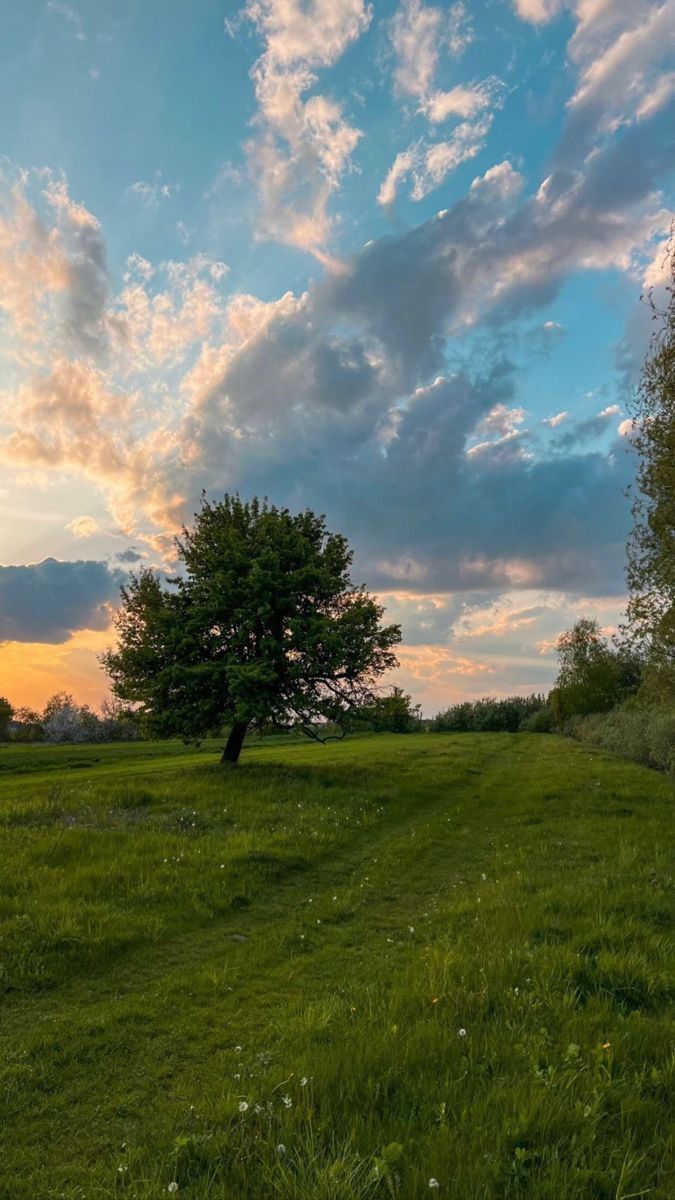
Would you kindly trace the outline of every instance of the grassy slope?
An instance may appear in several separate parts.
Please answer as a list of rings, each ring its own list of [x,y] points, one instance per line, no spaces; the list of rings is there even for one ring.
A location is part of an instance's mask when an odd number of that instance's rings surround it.
[[[238,771],[223,774],[208,753],[166,747],[47,751],[0,751],[0,968],[2,972],[0,1200],[161,1197],[176,1180],[179,1197],[326,1200],[438,1195],[460,1200],[624,1200],[637,1194],[663,1200],[675,1194],[666,1141],[673,1076],[667,991],[672,783],[644,769],[548,736],[425,736],[365,738],[327,747],[306,744],[248,750]]]

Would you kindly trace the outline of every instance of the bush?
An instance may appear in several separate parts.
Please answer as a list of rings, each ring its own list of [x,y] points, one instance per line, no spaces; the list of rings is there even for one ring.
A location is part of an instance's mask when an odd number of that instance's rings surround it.
[[[526,697],[514,696],[501,699],[486,697],[472,702],[468,701],[452,706],[435,717],[430,727],[433,732],[517,732],[523,727],[523,723],[546,707],[545,696],[533,694]],[[534,730],[541,733],[549,730]]]
[[[607,713],[598,713],[576,719],[565,726],[563,731],[583,742],[597,746],[661,771],[675,771],[675,713],[671,707],[641,708],[628,704]]]
[[[413,704],[411,696],[395,685],[389,695],[379,697],[353,714],[348,726],[353,731],[364,731],[406,733],[417,732],[421,729],[421,706]]]
[[[523,719],[519,728],[521,732],[538,733],[551,733],[556,731],[556,726],[553,711],[549,704],[546,704],[527,717]]]

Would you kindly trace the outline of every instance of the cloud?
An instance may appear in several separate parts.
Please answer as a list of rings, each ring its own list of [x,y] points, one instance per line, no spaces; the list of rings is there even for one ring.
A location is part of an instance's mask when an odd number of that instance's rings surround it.
[[[485,139],[492,123],[489,115],[476,122],[464,122],[457,127],[449,139],[431,144],[420,141],[398,154],[380,188],[377,199],[383,207],[388,207],[395,201],[399,186],[408,177],[412,177],[411,199],[420,201],[441,184],[448,174],[464,162],[475,157],[485,145]]]
[[[616,403],[607,406],[593,417],[578,421],[572,422],[566,430],[556,436],[554,443],[558,448],[567,450],[577,445],[592,441],[605,435],[614,423],[614,419],[621,414],[621,407]],[[621,433],[621,424],[625,426],[625,422],[616,425],[616,432]],[[553,428],[552,421],[549,421]],[[556,424],[560,424],[559,420]]]
[[[318,507],[354,540],[361,569],[382,588],[397,580],[429,590],[549,586],[613,590],[621,585],[628,514],[622,491],[629,474],[628,456],[611,448],[589,454],[576,442],[564,458],[558,446],[543,447],[516,422],[487,438],[478,429],[489,413],[519,413],[514,367],[488,350],[467,368],[455,339],[471,329],[493,331],[548,307],[571,272],[647,265],[668,226],[655,183],[666,165],[657,137],[644,137],[642,173],[631,172],[634,130],[628,129],[580,169],[556,168],[533,193],[509,161],[499,162],[475,180],[461,200],[432,219],[369,243],[301,295],[286,294],[273,301],[223,292],[226,268],[203,256],[157,266],[138,256],[131,260],[122,291],[104,305],[100,323],[116,353],[100,366],[86,357],[54,357],[6,393],[3,454],[16,465],[77,473],[98,483],[116,522],[130,538],[166,548],[168,534],[193,511],[203,485],[213,494],[237,488],[299,507]],[[59,247],[63,208],[46,201],[52,225],[42,219],[40,238]]]
[[[119,598],[119,589],[124,577],[118,572],[110,571],[105,563],[94,561],[64,562],[49,558],[39,563],[23,566],[0,566],[0,641],[60,643],[67,641],[74,632],[80,630],[104,630],[110,625],[111,607]]]
[[[445,49],[458,56],[473,39],[469,20],[464,3],[454,3],[446,10],[425,5],[419,0],[403,0],[390,25],[390,38],[396,61],[394,72],[394,85],[399,95],[412,97],[426,103],[432,94],[441,52]]]
[[[600,139],[613,135],[619,127],[649,120],[666,107],[675,94],[675,74],[672,69],[675,46],[675,0],[631,0],[627,4],[611,0],[514,0],[517,14],[531,23],[544,24],[568,9],[576,20],[575,30],[568,44],[568,59],[579,71],[579,78],[568,104],[568,121],[558,151],[559,161],[578,162],[584,160]]]
[[[432,127],[453,117],[463,119],[448,138],[434,143],[420,137],[406,149],[398,153],[379,189],[378,203],[386,208],[394,203],[401,183],[405,178],[412,177],[411,199],[421,200],[442,183],[448,174],[463,162],[476,156],[483,147],[492,123],[492,113],[483,110],[501,107],[506,87],[497,77],[459,84],[445,91],[436,87],[436,75],[442,51],[446,49],[455,56],[460,55],[473,37],[465,6],[460,3],[452,5],[449,11],[423,5],[420,0],[404,0],[390,23],[390,40],[395,59],[393,76],[395,92],[399,97],[415,99],[418,103],[418,112],[425,115]]]
[[[84,515],[74,519],[66,525],[66,529],[72,532],[75,537],[80,538],[89,538],[97,533],[102,532],[102,528],[97,520],[90,516]]]
[[[170,199],[179,189],[181,185],[164,182],[162,171],[156,171],[152,181],[140,180],[134,182],[127,188],[126,195],[130,198],[138,200],[144,209],[151,211],[156,210],[164,200]]]
[[[259,109],[255,121],[259,131],[247,146],[249,170],[258,190],[260,202],[259,236],[269,237],[321,256],[330,238],[333,224],[328,205],[348,167],[361,133],[344,119],[341,103],[318,93],[304,100],[304,95],[316,82],[316,69],[332,66],[351,43],[358,39],[371,22],[372,10],[361,0],[313,0],[307,5],[298,0],[250,0],[240,15],[254,24],[266,47],[251,71]]]
[[[15,357],[21,362],[35,362],[50,355],[56,345],[96,359],[107,351],[109,331],[106,316],[109,293],[105,244],[98,221],[84,206],[72,200],[64,180],[47,171],[13,172],[5,168],[0,174],[0,315],[13,339]]]
[[[64,21],[71,30],[74,38],[78,41],[82,42],[87,41],[80,13],[74,6],[61,2],[61,0],[47,0],[46,8],[48,12]]]

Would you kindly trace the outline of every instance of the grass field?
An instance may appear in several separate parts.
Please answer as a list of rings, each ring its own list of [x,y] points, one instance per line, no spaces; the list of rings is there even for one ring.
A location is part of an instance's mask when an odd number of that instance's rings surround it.
[[[671,963],[672,783],[658,774],[560,738],[520,735],[411,735],[356,739],[325,747],[307,744],[247,748],[237,770],[219,769],[212,745],[197,751],[175,745],[0,749],[0,978],[2,982],[0,1200],[189,1197],[193,1200],[362,1200],[366,1197],[559,1200],[672,1200],[675,1184],[667,1138],[675,1075],[667,974]]]

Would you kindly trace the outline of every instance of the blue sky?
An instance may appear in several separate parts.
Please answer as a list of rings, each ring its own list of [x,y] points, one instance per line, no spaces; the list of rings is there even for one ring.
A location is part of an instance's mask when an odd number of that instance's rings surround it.
[[[554,637],[583,611],[613,628],[621,613],[630,457],[626,406],[650,332],[640,292],[663,284],[665,243],[674,207],[675,0],[467,0],[463,3],[253,0],[243,6],[212,2],[27,0],[0,12],[0,506],[0,690],[34,704],[62,684],[95,701],[106,690],[95,655],[109,637],[109,611],[131,559],[168,566],[172,531],[193,511],[201,489],[266,493],[276,502],[321,509],[355,546],[357,575],[380,593],[405,630],[400,678],[429,711],[464,694],[545,688],[554,676]]]

